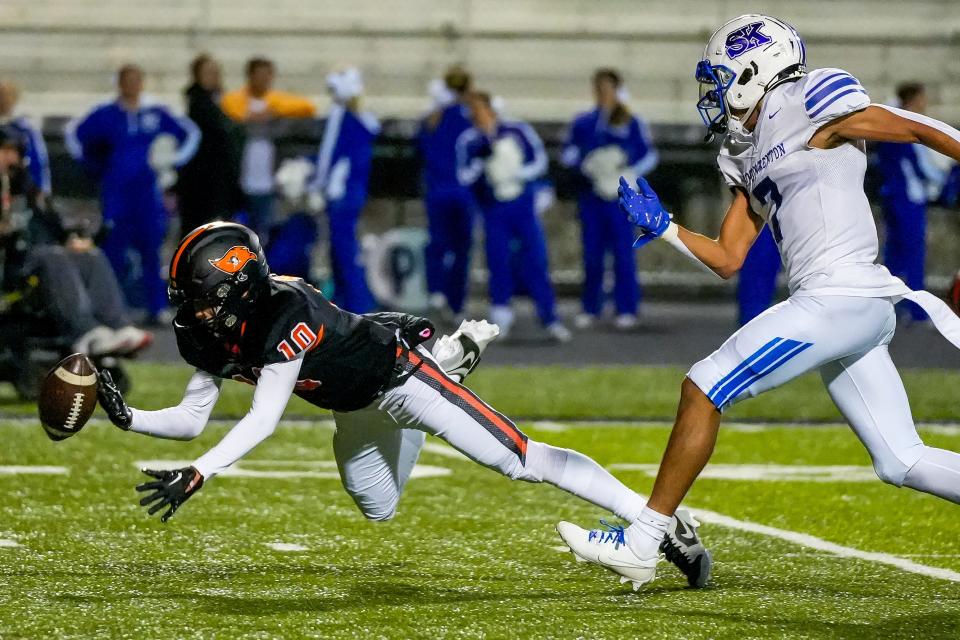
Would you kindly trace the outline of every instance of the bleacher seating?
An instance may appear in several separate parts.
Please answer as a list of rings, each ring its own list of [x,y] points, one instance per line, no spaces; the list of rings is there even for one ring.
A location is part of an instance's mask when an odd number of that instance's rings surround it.
[[[425,85],[449,63],[461,60],[473,69],[482,85],[505,97],[511,113],[540,120],[565,120],[589,101],[588,74],[599,65],[615,65],[626,72],[635,108],[657,123],[696,122],[692,68],[711,29],[724,19],[755,8],[752,2],[683,0],[526,0],[407,0],[401,1],[367,0],[304,2],[300,0],[166,0],[162,2],[113,0],[4,0],[0,5],[0,75],[14,77],[24,86],[23,110],[36,116],[76,114],[111,91],[112,73],[122,62],[137,61],[148,71],[148,91],[178,106],[189,60],[198,51],[209,50],[224,61],[229,86],[238,85],[244,60],[252,54],[265,53],[278,61],[281,87],[308,93],[324,104],[323,76],[337,65],[356,64],[366,70],[370,107],[383,115],[414,116],[426,106]],[[877,101],[887,101],[896,82],[915,78],[929,83],[933,114],[960,123],[960,68],[958,64],[960,16],[955,0],[874,1],[865,16],[863,0],[773,0],[762,7],[793,22],[808,40],[811,66],[842,66],[859,77]]]

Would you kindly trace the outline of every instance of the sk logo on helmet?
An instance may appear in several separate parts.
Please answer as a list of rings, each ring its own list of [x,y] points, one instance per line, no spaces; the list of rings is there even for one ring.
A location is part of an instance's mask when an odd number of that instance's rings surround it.
[[[734,59],[743,54],[753,49],[772,42],[772,38],[761,32],[761,28],[765,25],[761,20],[744,26],[728,34],[725,44],[726,48],[726,53],[729,58]]]
[[[210,264],[219,270],[229,274],[235,274],[242,270],[245,265],[251,260],[256,261],[258,256],[248,248],[244,246],[233,246],[221,258],[215,259],[209,259]]]

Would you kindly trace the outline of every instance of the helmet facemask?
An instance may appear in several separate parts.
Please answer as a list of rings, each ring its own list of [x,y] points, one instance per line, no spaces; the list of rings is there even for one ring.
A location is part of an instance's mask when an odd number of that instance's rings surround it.
[[[695,77],[701,87],[698,109],[709,132],[708,139],[717,133],[748,134],[745,124],[755,112],[766,93],[783,82],[801,77],[805,72],[805,48],[799,35],[793,27],[775,18],[759,15],[745,15],[728,22],[713,34],[696,69]]]

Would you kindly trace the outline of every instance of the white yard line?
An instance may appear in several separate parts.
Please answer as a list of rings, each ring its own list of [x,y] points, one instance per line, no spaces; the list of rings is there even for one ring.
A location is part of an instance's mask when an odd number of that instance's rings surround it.
[[[837,544],[811,535],[737,519],[713,511],[690,508],[699,521],[733,529],[780,539],[809,548],[829,553],[839,557],[857,559],[890,566],[912,573],[954,582],[960,582],[960,572],[938,567],[933,567],[915,562],[904,557],[878,552],[869,552]]]
[[[22,546],[16,541],[11,539],[0,539],[0,548],[14,548]]]
[[[536,421],[531,424],[532,428],[537,430],[549,432],[563,432],[568,430],[567,424],[561,422],[549,421]]]
[[[422,451],[446,457],[465,461],[469,461],[469,459],[461,453],[447,444],[443,443],[427,441],[422,447]]]

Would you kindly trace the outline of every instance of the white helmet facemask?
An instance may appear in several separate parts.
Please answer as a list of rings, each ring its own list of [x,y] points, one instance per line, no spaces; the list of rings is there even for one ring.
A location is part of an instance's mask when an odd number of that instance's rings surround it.
[[[727,22],[712,35],[696,68],[695,76],[700,85],[700,97],[697,107],[708,130],[708,139],[718,133],[745,134],[744,124],[754,112],[765,93],[781,83],[802,76],[805,72],[805,47],[797,31],[791,26],[775,18],[757,14],[748,14]]]

